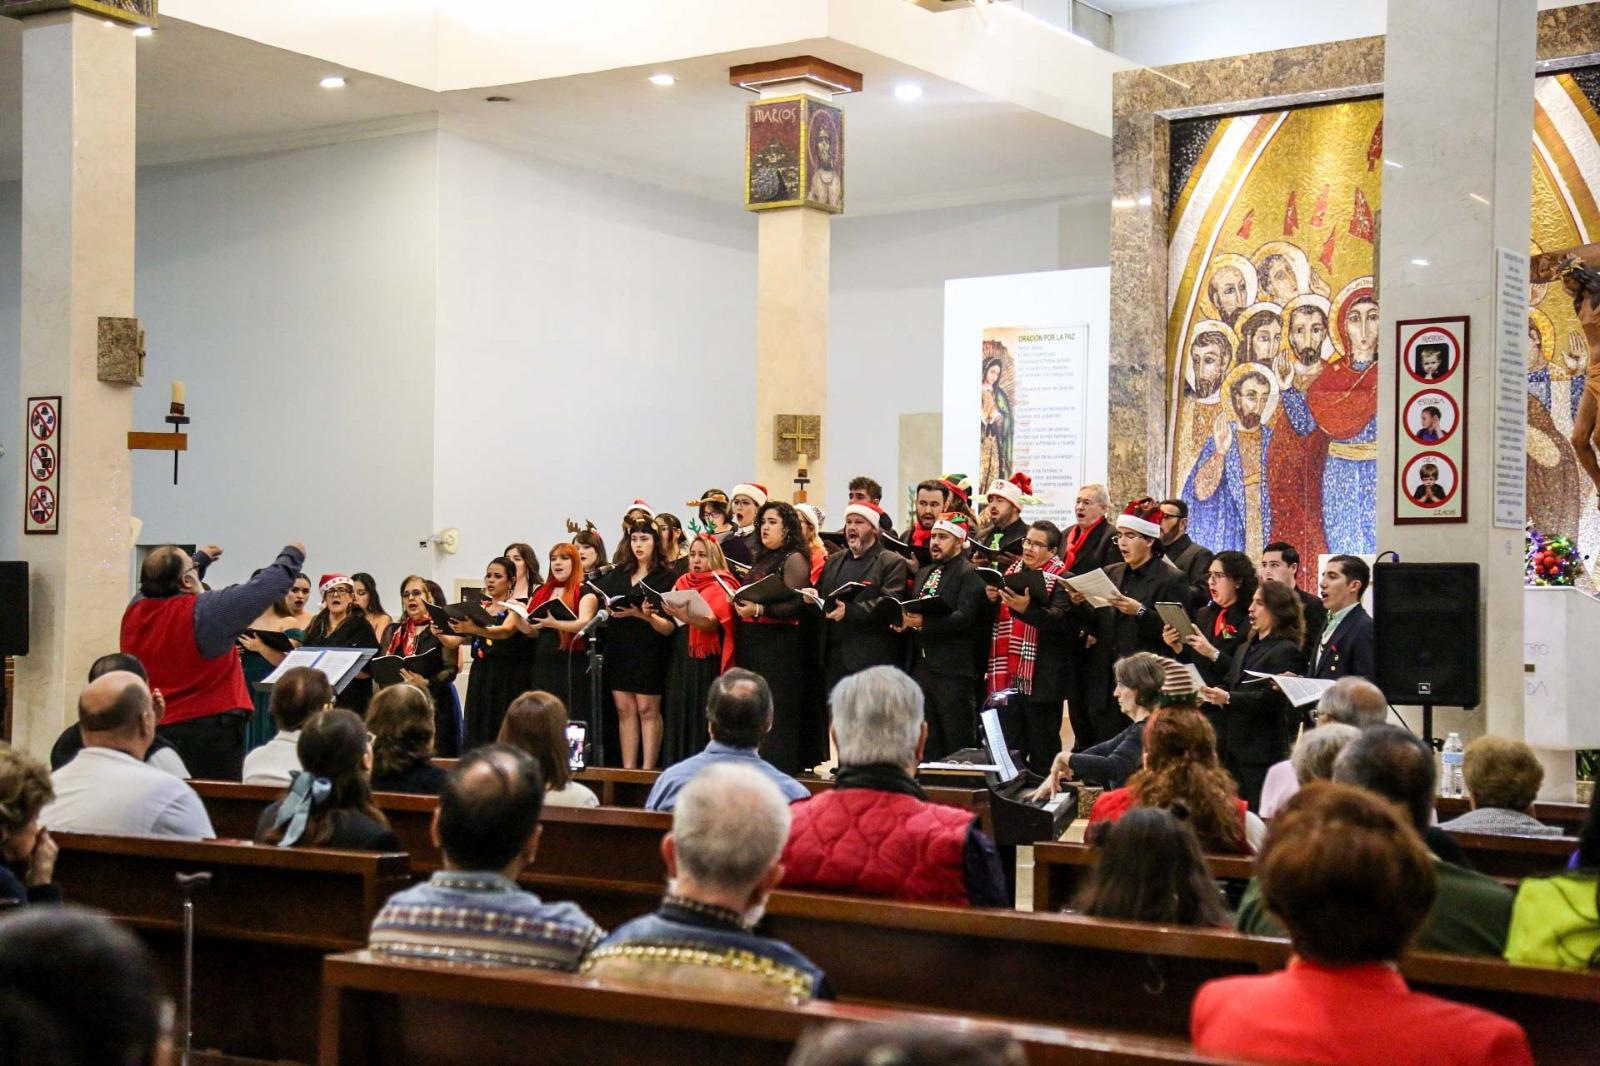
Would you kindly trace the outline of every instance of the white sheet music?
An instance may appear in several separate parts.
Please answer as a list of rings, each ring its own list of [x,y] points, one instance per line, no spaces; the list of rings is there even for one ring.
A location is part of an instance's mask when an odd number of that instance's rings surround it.
[[[996,708],[990,708],[983,711],[981,716],[987,748],[991,758],[998,768],[997,772],[1004,782],[1012,781],[1020,774],[1010,755]]]
[[[314,667],[322,653],[322,649],[296,649],[289,652],[274,670],[263,680],[268,684],[275,683],[286,671],[299,667]]]
[[[357,650],[325,649],[312,667],[323,673],[332,685],[337,686],[349,670],[360,660],[361,652]]]
[[[1244,673],[1252,677],[1268,681],[1280,690],[1296,708],[1316,704],[1325,692],[1336,683],[1332,680],[1306,678],[1289,675],[1273,675],[1247,669]]]
[[[714,620],[715,616],[709,605],[700,592],[692,589],[667,592],[663,594],[663,601],[675,608],[687,608],[689,621],[707,621]]]
[[[1086,597],[1090,605],[1097,608],[1108,606],[1117,598],[1122,595],[1121,591],[1109,577],[1103,568],[1098,568],[1085,574],[1073,576],[1063,576],[1062,580],[1073,590]]]

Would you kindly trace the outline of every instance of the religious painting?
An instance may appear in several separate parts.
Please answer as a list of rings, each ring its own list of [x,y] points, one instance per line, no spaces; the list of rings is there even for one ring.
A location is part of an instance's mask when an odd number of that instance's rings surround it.
[[[993,481],[1008,478],[1013,471],[1015,420],[1016,373],[1014,357],[1001,335],[1015,331],[986,329],[982,345],[982,363],[979,468],[976,484],[983,493]]]
[[[746,155],[746,209],[755,210],[801,205],[804,201],[804,166],[802,151],[806,147],[804,114],[806,97],[796,96],[753,102],[747,106]]]
[[[1371,554],[1376,551],[1378,300],[1375,285],[1377,217],[1381,205],[1382,101],[1371,99],[1258,114],[1188,120],[1172,126],[1168,331],[1170,492],[1188,503],[1190,536],[1211,548],[1244,550],[1256,558],[1266,542],[1288,540],[1308,559],[1326,553]]]
[[[1029,476],[1037,503],[1029,504],[1028,515],[1067,526],[1073,521],[1072,505],[1083,474],[1084,431],[1088,386],[1088,326],[1025,326],[985,327],[982,332],[980,395],[979,456],[976,485],[979,492],[1020,470]]]
[[[840,109],[807,97],[804,105],[806,153],[806,205],[835,213],[842,211],[844,170],[843,141],[843,114]]]

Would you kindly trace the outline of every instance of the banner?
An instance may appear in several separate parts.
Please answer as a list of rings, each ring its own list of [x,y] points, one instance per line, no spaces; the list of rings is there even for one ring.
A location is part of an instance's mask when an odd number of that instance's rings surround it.
[[[1047,519],[1063,526],[1072,523],[1072,505],[1082,472],[1088,365],[1087,325],[1063,327],[988,327],[983,330],[980,406],[978,491],[1020,469],[1032,478],[1034,494],[1046,502],[1027,508],[1029,519]]]

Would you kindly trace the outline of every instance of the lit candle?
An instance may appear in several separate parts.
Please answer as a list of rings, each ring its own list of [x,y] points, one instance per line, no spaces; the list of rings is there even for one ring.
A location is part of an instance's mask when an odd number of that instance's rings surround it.
[[[808,456],[804,453],[800,453],[798,456],[798,467],[802,472],[806,469],[808,461]]]
[[[185,402],[185,384],[181,381],[173,381],[171,385],[171,403],[182,406]]]

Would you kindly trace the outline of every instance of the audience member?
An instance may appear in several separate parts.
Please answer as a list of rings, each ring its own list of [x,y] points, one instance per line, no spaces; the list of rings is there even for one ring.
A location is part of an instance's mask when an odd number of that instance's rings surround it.
[[[432,838],[441,851],[444,868],[426,881],[391,897],[373,922],[369,943],[372,950],[396,956],[514,967],[575,970],[585,954],[603,939],[604,933],[579,907],[569,902],[547,904],[515,883],[517,877],[535,858],[541,830],[538,824],[545,791],[534,760],[516,748],[496,743],[465,753],[447,778],[432,825]]]
[[[288,787],[294,773],[301,769],[298,748],[300,733],[305,722],[311,715],[334,706],[335,692],[323,673],[310,667],[294,667],[284,672],[272,688],[270,708],[278,731],[272,739],[247,754],[243,764],[243,784]]]
[[[1114,821],[1131,809],[1139,807],[1167,807],[1181,801],[1190,812],[1189,821],[1206,853],[1250,854],[1265,836],[1265,826],[1238,795],[1235,780],[1219,763],[1214,728],[1199,710],[1174,706],[1155,714],[1146,723],[1142,770],[1132,776],[1126,786],[1102,794],[1091,810],[1090,823]]]
[[[1007,1036],[968,1028],[958,1030],[911,1024],[868,1024],[840,1024],[812,1030],[798,1041],[787,1066],[1026,1066],[1027,1060],[1022,1048]]]
[[[1347,745],[1360,735],[1360,730],[1353,726],[1331,722],[1303,734],[1296,744],[1289,761],[1296,776],[1297,786],[1302,787],[1316,780],[1332,780],[1334,762]]]
[[[1334,766],[1334,782],[1363,788],[1400,807],[1422,839],[1433,811],[1436,775],[1433,751],[1419,738],[1397,726],[1379,725],[1364,730],[1338,757]],[[1415,945],[1421,949],[1467,955],[1500,955],[1504,949],[1513,900],[1512,892],[1497,882],[1434,854],[1437,892]],[[1241,901],[1236,924],[1240,930],[1261,935],[1283,936],[1283,926],[1267,910],[1258,879],[1252,879]]]
[[[185,780],[191,776],[176,748],[158,734],[143,759],[150,765]],[[148,683],[148,675],[143,665],[136,656],[118,652],[101,656],[91,665],[86,681],[93,681],[104,674],[117,670],[133,673]],[[84,746],[79,726],[75,723],[61,733],[52,748],[50,755],[50,767],[52,771],[66,765]],[[165,701],[159,690],[151,690],[158,723],[165,713]]]
[[[373,760],[371,786],[374,791],[437,795],[444,783],[446,772],[432,763],[435,725],[435,704],[424,689],[410,684],[396,684],[380,690],[369,703],[366,720],[371,739]]]
[[[1509,961],[1520,964],[1594,970],[1600,969],[1600,791],[1596,792],[1579,835],[1579,846],[1566,873],[1547,877],[1526,877],[1519,884],[1504,955]]]
[[[1512,835],[1561,836],[1561,828],[1542,823],[1530,813],[1544,776],[1543,768],[1529,746],[1520,740],[1486,735],[1474,739],[1466,748],[1463,763],[1463,777],[1471,808],[1468,812],[1440,825],[1440,829],[1453,832]]]
[[[1180,801],[1170,811],[1154,807],[1133,809],[1113,823],[1100,823],[1092,837],[1101,854],[1071,908],[1086,916],[1177,925],[1227,928],[1231,923],[1217,884],[1207,868],[1197,838],[1188,823],[1188,809]]]
[[[0,911],[17,904],[58,901],[61,895],[52,880],[58,848],[39,822],[39,813],[53,797],[50,772],[43,764],[24,752],[0,743]]]
[[[1441,910],[1435,896],[1439,864],[1424,848],[1402,812],[1359,788],[1316,782],[1290,800],[1277,817],[1256,864],[1261,895],[1287,928],[1295,954],[1286,970],[1264,975],[1225,978],[1207,983],[1196,993],[1190,1031],[1198,1053],[1271,1062],[1307,1061],[1344,1066],[1472,1066],[1514,1066],[1533,1062],[1525,1035],[1517,1025],[1481,1009],[1410,991],[1395,965],[1430,914]]]
[[[788,801],[804,800],[812,793],[797,781],[761,758],[758,747],[773,721],[773,701],[767,681],[758,674],[739,668],[731,668],[716,678],[709,691],[707,703],[709,742],[703,751],[664,770],[658,778],[645,803],[646,810],[673,810],[680,791],[702,770],[717,763],[736,762],[752,766],[771,780]]]
[[[786,887],[913,901],[1004,907],[1012,904],[995,847],[970,811],[930,803],[913,778],[928,738],[921,688],[897,668],[880,665],[845,678],[833,689],[831,735],[839,759],[836,787],[793,804],[793,824],[783,858]]]
[[[149,687],[136,673],[114,670],[87,684],[78,701],[79,723],[85,746],[74,759],[51,776],[55,799],[42,810],[39,821],[51,830],[92,834],[202,839],[216,836],[199,797],[187,783],[146,763],[144,758],[154,738],[158,719]]]
[[[1363,677],[1346,677],[1340,679],[1322,694],[1316,708],[1313,721],[1317,727],[1338,723],[1362,729],[1385,722],[1388,714],[1388,703],[1380,688]],[[1280,806],[1300,788],[1297,773],[1290,760],[1282,760],[1268,769],[1262,791],[1260,816],[1269,820]]]
[[[403,851],[386,818],[373,802],[369,778],[372,765],[371,743],[361,718],[348,710],[336,707],[316,713],[304,723],[296,748],[303,769],[294,774],[286,797],[268,806],[257,823],[255,841],[282,847],[320,847],[387,852]]]
[[[735,996],[746,1002],[795,1004],[832,996],[822,971],[787,944],[754,934],[769,896],[785,876],[781,859],[791,822],[788,801],[767,776],[748,763],[726,762],[705,767],[677,796],[672,827],[661,845],[670,880],[666,895],[657,912],[622,925],[590,954],[583,966],[584,974],[606,980]]]
[[[202,587],[206,569],[222,555],[222,548],[210,545],[191,556],[175,545],[161,545],[147,556],[142,567],[139,591],[127,608],[121,623],[120,651],[137,656],[147,668],[149,687],[164,694],[166,705],[160,726],[163,737],[177,747],[190,771],[197,777],[237,781],[241,777],[245,732],[254,703],[244,680],[237,639],[267,607],[285,596],[304,562],[304,545],[291,544],[246,583],[213,591]]]
[[[1142,762],[1145,724],[1158,707],[1177,706],[1197,708],[1198,692],[1187,671],[1178,662],[1145,652],[1139,652],[1117,661],[1113,669],[1116,682],[1114,695],[1120,709],[1131,721],[1130,725],[1114,737],[1076,753],[1065,750],[1055,757],[1046,781],[1037,794],[1041,797],[1054,794],[1062,780],[1077,780],[1112,789],[1121,787]]]
[[[599,799],[590,788],[573,779],[570,764],[571,751],[565,734],[568,719],[566,709],[557,697],[546,691],[536,690],[521,694],[509,706],[498,735],[498,742],[519,749],[535,760],[545,789],[543,804],[552,806],[599,807]]]
[[[73,906],[25,908],[0,919],[0,1061],[12,1066],[122,1066],[126,1064],[163,1064],[171,1061],[171,1015],[160,975],[139,938],[104,915]]]

